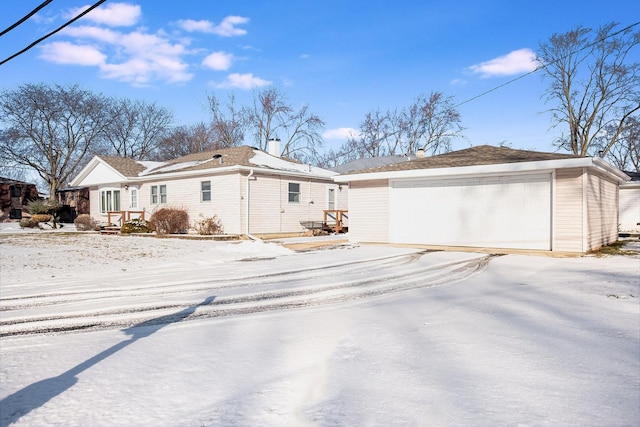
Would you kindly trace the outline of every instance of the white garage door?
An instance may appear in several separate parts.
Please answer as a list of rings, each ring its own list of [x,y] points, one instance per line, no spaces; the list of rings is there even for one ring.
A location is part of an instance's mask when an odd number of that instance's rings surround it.
[[[391,182],[390,201],[390,240],[394,243],[410,243],[481,247],[535,249],[551,250],[551,174],[545,174],[480,177],[476,178],[402,180]]]

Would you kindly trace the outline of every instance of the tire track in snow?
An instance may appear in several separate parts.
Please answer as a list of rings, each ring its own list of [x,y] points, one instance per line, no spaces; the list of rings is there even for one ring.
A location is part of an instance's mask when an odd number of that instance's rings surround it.
[[[0,298],[0,302],[3,311],[11,311],[51,305],[57,305],[81,301],[100,300],[108,298],[121,298],[140,297],[158,295],[183,294],[187,292],[199,292],[211,290],[238,288],[258,285],[283,284],[312,278],[317,279],[341,274],[341,270],[347,269],[350,273],[371,272],[371,263],[375,262],[377,268],[402,266],[416,262],[423,255],[430,251],[422,251],[416,253],[388,256],[373,260],[353,261],[327,266],[293,270],[231,278],[217,278],[215,282],[205,281],[201,279],[161,284],[152,283],[148,285],[138,287],[78,290],[74,291],[41,293],[14,297]],[[136,273],[137,280],[141,281],[156,277],[163,277],[153,272],[148,275]],[[240,260],[237,262],[245,262],[248,260]]]
[[[248,293],[232,293],[217,295],[210,303],[203,305],[200,299],[177,301],[171,303],[137,304],[101,310],[80,310],[54,315],[26,315],[0,321],[0,337],[27,334],[75,332],[103,329],[159,325],[181,321],[236,315],[243,315],[269,311],[343,303],[410,290],[458,282],[484,270],[494,255],[428,267],[413,264],[425,253],[400,256],[392,265],[369,260],[361,263],[360,269],[349,269],[349,265],[341,265],[331,269],[330,274],[322,274],[321,277],[333,277],[332,281],[321,285],[305,284],[307,280],[317,281],[319,269],[315,268],[296,272],[286,272],[240,278],[238,283],[229,282],[225,287],[217,287],[211,282],[208,287],[196,289],[209,291],[251,288]],[[255,292],[248,280],[269,277],[268,283],[261,282],[259,287],[268,288],[274,285],[279,287]],[[74,302],[83,303],[96,298],[92,293],[81,293],[85,298]],[[283,281],[296,283],[294,287],[282,287]],[[173,292],[184,297],[185,289]],[[123,296],[134,297],[135,292]],[[167,295],[161,291],[157,295]]]

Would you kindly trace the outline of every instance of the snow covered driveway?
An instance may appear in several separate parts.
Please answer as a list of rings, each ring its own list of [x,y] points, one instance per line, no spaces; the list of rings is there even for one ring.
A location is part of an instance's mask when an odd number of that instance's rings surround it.
[[[46,233],[28,236],[16,234],[0,236],[0,425],[184,426],[243,425],[640,425],[640,258],[626,257],[556,259],[543,257],[432,252],[386,247],[341,245],[334,248],[296,254],[278,245],[259,242],[232,243],[127,237]]]

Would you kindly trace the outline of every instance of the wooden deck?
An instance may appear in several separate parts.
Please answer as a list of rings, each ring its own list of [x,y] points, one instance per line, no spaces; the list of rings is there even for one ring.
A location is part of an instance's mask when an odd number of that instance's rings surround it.
[[[145,219],[145,211],[108,211],[107,214],[107,225],[100,230],[100,234],[107,235],[119,235],[121,230],[122,224],[132,219]]]
[[[301,226],[308,230],[310,230],[314,233],[346,233],[348,230],[348,210],[323,210],[323,220],[304,221],[300,221]]]

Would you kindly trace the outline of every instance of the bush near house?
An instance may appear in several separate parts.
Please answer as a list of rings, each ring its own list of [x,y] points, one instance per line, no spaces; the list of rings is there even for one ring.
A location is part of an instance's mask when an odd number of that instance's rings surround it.
[[[149,221],[152,228],[159,234],[187,234],[190,225],[188,213],[186,209],[166,207],[159,210],[153,214]]]
[[[193,227],[199,235],[218,235],[224,233],[224,228],[219,218],[215,214],[213,217],[205,218],[195,222],[194,227]]]
[[[33,200],[28,202],[25,209],[32,215],[45,214],[54,215],[61,209],[62,205],[57,202],[48,200]]]
[[[148,221],[142,219],[136,218],[125,222],[122,226],[120,230],[121,234],[140,233],[152,233],[153,229]]]
[[[87,214],[79,214],[74,221],[75,227],[76,225],[76,230],[81,231],[88,231],[95,230],[97,226],[96,220]]]
[[[28,218],[23,218],[20,222],[20,228],[42,228],[41,223],[48,223],[54,221],[54,216],[49,214],[36,214]]]

